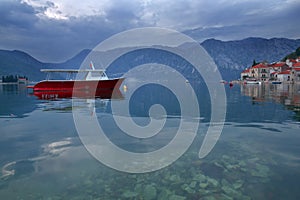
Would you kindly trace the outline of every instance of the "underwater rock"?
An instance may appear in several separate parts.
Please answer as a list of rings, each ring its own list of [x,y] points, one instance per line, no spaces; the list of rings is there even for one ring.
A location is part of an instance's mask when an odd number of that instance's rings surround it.
[[[235,190],[228,186],[222,186],[221,188],[223,192],[224,192],[228,195],[233,196],[235,194]]]
[[[197,183],[196,181],[192,181],[189,186],[192,188],[195,188]]]
[[[89,179],[88,179],[84,181],[84,185],[87,187],[91,187],[95,184]]]
[[[144,191],[143,195],[145,200],[150,200],[155,199],[157,195],[157,191],[155,187],[152,185],[147,185],[144,189]]]
[[[240,191],[234,188],[230,187],[230,185],[224,185],[221,187],[222,191],[226,194],[221,195],[227,198],[221,198],[224,199],[235,199],[248,200],[252,199],[249,196],[243,195],[244,194]],[[236,186],[240,188],[242,186],[240,181]]]
[[[251,171],[251,175],[257,177],[265,178],[268,177],[269,172],[270,170],[268,169],[270,168],[264,165],[260,164],[257,163],[256,165],[256,169]]]
[[[208,183],[201,183],[199,184],[200,188],[205,189],[208,185]]]
[[[233,188],[231,184],[225,179],[222,179],[221,184],[222,182],[222,186],[221,188],[223,192],[227,195],[231,197],[235,197],[243,195],[240,192]],[[239,199],[238,197],[237,199]]]
[[[222,158],[222,160],[231,160],[231,157],[227,156],[228,155],[223,155]]]
[[[133,198],[137,196],[138,196],[138,194],[134,192],[130,191],[125,191],[122,196],[125,198]]]
[[[206,176],[202,174],[198,174],[194,176],[193,179],[194,180],[200,182],[206,182]]]
[[[147,177],[142,176],[138,176],[135,180],[137,181],[135,182],[140,184],[144,182],[146,178]]]
[[[243,172],[247,172],[248,170],[245,168],[243,167],[239,169],[241,170],[239,171]]]
[[[202,196],[204,196],[212,193],[212,191],[210,190],[200,188],[199,190],[199,194]]]
[[[133,176],[131,173],[130,177],[134,179],[137,179],[137,175],[133,174]]]
[[[252,198],[248,196],[244,195],[240,196],[240,199],[243,200],[251,200]]]
[[[239,189],[243,186],[244,182],[243,180],[239,180],[234,183],[233,184],[233,188],[235,189]]]
[[[218,187],[219,183],[216,179],[210,178],[208,177],[207,179],[208,183],[214,187]]]
[[[229,164],[225,166],[227,170],[235,170],[240,168],[240,166],[239,165],[235,165]]]
[[[220,198],[220,199],[225,200],[233,200],[233,198],[225,194],[222,194]]]
[[[224,168],[224,166],[220,163],[215,161],[214,164],[215,165],[219,167]]]
[[[226,179],[222,179],[221,182],[222,186],[226,186],[230,187],[230,184]]]
[[[143,185],[138,183],[135,187],[134,191],[137,193],[142,193],[143,189]]]
[[[169,178],[170,181],[177,183],[181,181],[180,177],[177,175],[171,175]]]
[[[216,200],[218,199],[213,196],[207,196],[202,199],[204,200]]]
[[[171,195],[169,199],[172,200],[186,200],[186,197],[185,197],[178,195],[172,194],[174,195]]]
[[[259,171],[259,172],[267,174],[267,172],[268,174],[270,170],[269,167],[265,166],[266,165],[258,164],[257,162],[256,167]]]
[[[248,159],[248,162],[251,163],[257,163],[260,159],[257,157],[253,158]]]
[[[238,165],[239,163],[239,166],[244,167],[246,166],[246,162],[242,160],[243,161],[239,161]]]
[[[105,193],[111,193],[112,191],[109,185],[105,185],[104,187]]]
[[[158,200],[164,200],[169,199],[169,196],[173,194],[169,189],[164,188],[163,188],[161,193],[160,191],[160,194],[158,196]]]
[[[181,186],[182,189],[188,193],[191,194],[195,193],[195,190],[191,188],[188,184],[185,184]]]

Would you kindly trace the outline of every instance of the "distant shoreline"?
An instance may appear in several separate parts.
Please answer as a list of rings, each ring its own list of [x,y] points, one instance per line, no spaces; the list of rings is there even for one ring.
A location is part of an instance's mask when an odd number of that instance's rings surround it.
[[[298,84],[296,85],[300,84],[300,82],[283,81],[278,85],[282,85],[285,84],[283,85],[290,84],[288,85]],[[232,82],[234,84],[245,84],[245,81],[243,80],[232,80],[234,81],[229,81]],[[266,84],[272,84],[272,81],[261,81],[261,84],[259,85]],[[253,84],[249,84],[247,85],[251,85]]]
[[[12,82],[0,82],[0,85],[28,85],[26,83]]]

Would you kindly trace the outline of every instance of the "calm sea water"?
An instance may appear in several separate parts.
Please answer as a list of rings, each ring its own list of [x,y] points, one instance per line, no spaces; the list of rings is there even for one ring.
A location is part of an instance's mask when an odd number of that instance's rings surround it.
[[[300,199],[299,181],[300,177],[300,86],[294,85],[266,85],[235,85],[230,89],[228,85],[224,85],[227,95],[227,109],[226,122],[221,136],[213,150],[204,159],[199,159],[198,153],[209,123],[209,99],[207,95],[200,96],[201,124],[193,144],[183,156],[175,162],[164,168],[153,172],[138,174],[132,174],[118,171],[105,166],[90,155],[81,142],[74,125],[71,99],[41,100],[29,94],[23,86],[0,85],[0,166],[1,170],[0,189],[0,199],[179,199]],[[160,136],[155,137],[150,140],[134,139],[125,136],[114,124],[110,107],[111,103],[121,103],[123,99],[106,100],[96,99],[94,103],[95,109],[91,109],[91,115],[96,114],[98,119],[104,119],[102,125],[107,132],[107,136],[120,147],[129,151],[140,152],[151,151],[161,148],[174,137],[174,133],[166,137]],[[180,118],[177,103],[172,94],[161,88],[149,86],[136,93],[130,105],[131,113],[137,123],[144,124],[148,119],[148,110],[151,105],[157,103],[164,105],[170,117],[166,125],[167,132],[176,131]],[[81,106],[90,106],[90,101],[83,101]],[[122,92],[127,99],[126,92]]]

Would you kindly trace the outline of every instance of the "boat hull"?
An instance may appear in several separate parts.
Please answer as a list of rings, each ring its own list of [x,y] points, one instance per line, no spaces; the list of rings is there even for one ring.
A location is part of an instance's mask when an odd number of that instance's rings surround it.
[[[245,84],[250,84],[248,85],[257,84],[261,84],[261,82],[257,81],[246,81]]]
[[[41,99],[64,98],[78,97],[83,98],[99,97],[100,98],[111,98],[115,92],[119,94],[119,88],[125,78],[118,78],[120,79],[100,80],[48,80],[42,81],[31,87],[33,90],[33,94]]]
[[[280,81],[272,81],[272,84],[282,84],[282,82]]]

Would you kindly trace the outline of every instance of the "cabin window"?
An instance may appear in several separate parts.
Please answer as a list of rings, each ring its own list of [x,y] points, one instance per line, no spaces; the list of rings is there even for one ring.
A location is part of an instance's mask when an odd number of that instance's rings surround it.
[[[91,77],[99,77],[99,72],[91,72]]]

